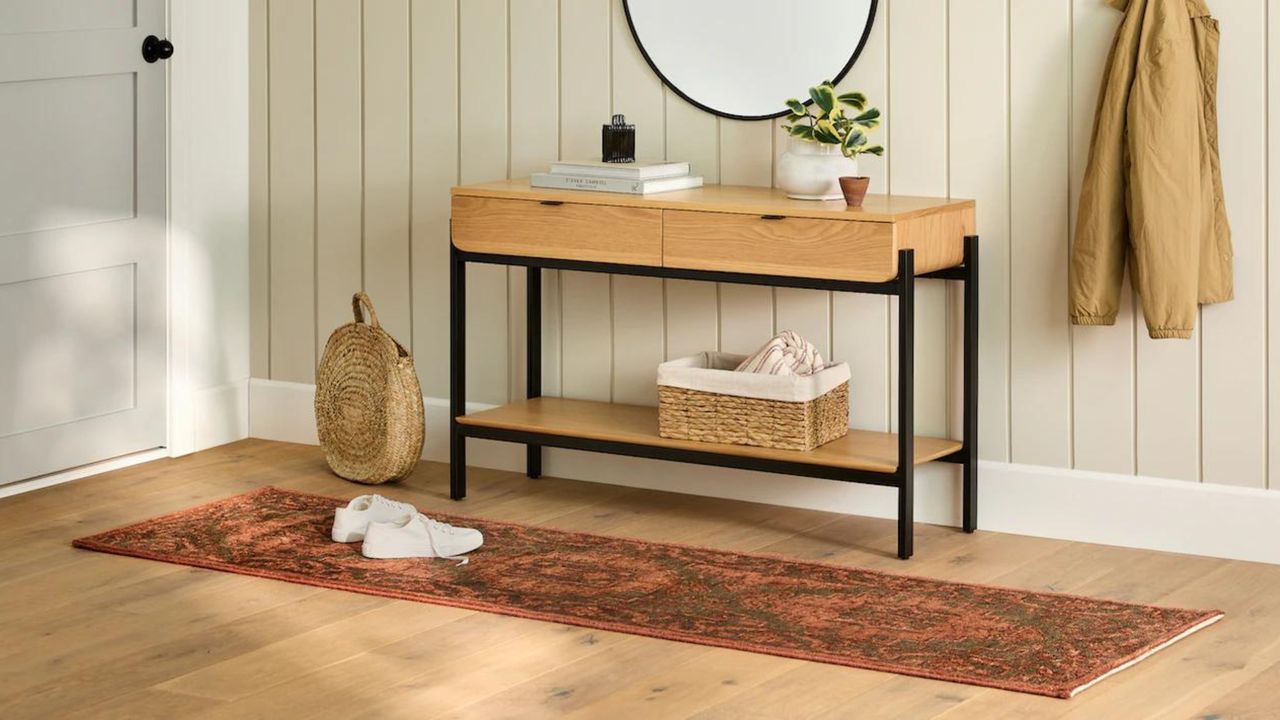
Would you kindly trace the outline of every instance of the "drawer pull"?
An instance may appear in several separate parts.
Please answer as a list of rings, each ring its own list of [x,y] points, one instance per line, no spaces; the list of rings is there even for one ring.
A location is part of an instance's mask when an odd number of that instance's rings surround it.
[[[771,215],[767,214],[765,215],[761,215],[759,219],[766,220],[782,220],[786,217],[782,215]]]
[[[540,201],[540,204],[548,206],[559,206],[564,204],[563,201],[549,200]]]

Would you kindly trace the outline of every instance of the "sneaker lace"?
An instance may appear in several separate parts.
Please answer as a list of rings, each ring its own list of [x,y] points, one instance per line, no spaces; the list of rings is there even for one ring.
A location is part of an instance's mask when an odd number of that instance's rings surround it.
[[[459,528],[433,519],[423,514],[418,515],[431,531],[449,535],[457,535]],[[469,564],[469,557],[464,555],[437,555],[441,559],[458,561],[456,566],[461,566]],[[432,543],[434,548],[434,540]]]
[[[445,534],[454,535],[458,533],[459,528],[433,519],[424,515],[423,517],[426,523],[431,530]]]
[[[383,506],[395,512],[410,513],[413,509],[411,505],[401,502],[391,500],[380,495],[375,495],[372,502]]]

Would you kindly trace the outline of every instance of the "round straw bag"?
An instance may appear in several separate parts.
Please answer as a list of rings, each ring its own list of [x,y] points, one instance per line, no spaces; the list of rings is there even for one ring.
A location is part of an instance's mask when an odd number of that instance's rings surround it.
[[[424,441],[424,412],[421,391],[410,353],[381,328],[369,297],[362,292],[354,294],[352,302],[355,321],[337,328],[328,339],[317,373],[315,408],[318,436],[329,466],[339,476],[358,483],[377,484],[405,477],[414,469],[421,455]],[[367,310],[368,322],[363,319],[362,307]]]

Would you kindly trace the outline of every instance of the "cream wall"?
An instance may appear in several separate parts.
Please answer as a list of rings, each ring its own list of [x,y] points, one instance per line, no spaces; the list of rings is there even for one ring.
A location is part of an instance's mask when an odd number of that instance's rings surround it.
[[[1280,271],[1272,287],[1268,249],[1270,174],[1280,155],[1268,145],[1269,123],[1280,123],[1267,78],[1280,79],[1280,13],[1268,13],[1265,0],[1211,1],[1223,31],[1220,110],[1224,179],[1236,247],[1236,300],[1204,309],[1192,341],[1151,341],[1128,299],[1114,328],[1072,328],[1065,317],[1068,240],[1087,152],[1097,83],[1119,14],[1098,0],[884,0],[870,42],[844,86],[862,89],[886,114],[886,158],[863,160],[875,191],[977,198],[982,239],[981,455],[988,460],[1262,488],[1280,486],[1280,424],[1268,420],[1280,407],[1280,347]],[[252,374],[257,378],[308,384],[329,329],[349,319],[349,295],[362,287],[373,296],[385,326],[414,349],[426,396],[447,395],[447,190],[453,184],[527,175],[558,157],[587,157],[598,151],[599,125],[618,111],[638,125],[639,154],[691,160],[708,182],[768,185],[784,143],[775,124],[722,120],[695,109],[662,87],[634,47],[618,0],[251,0]],[[778,329],[795,328],[853,368],[853,425],[880,430],[892,427],[894,303],[888,298],[563,272],[546,280],[544,388],[549,394],[637,403],[655,403],[654,368],[662,359],[704,349],[748,351]],[[469,400],[498,403],[523,394],[523,271],[477,267],[469,286]],[[923,433],[958,434],[958,304],[941,282],[923,281],[917,307],[917,424]]]

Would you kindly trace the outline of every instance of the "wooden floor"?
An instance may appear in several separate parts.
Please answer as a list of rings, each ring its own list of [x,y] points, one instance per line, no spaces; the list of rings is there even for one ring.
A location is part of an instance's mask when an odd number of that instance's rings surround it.
[[[75,550],[71,539],[264,485],[351,496],[363,490],[329,475],[316,448],[261,441],[247,441],[175,460],[161,460],[0,501],[0,718],[493,718],[1055,718],[1280,718],[1280,567],[1080,544],[919,525],[914,561],[894,560],[894,526],[888,521],[686,496],[480,470],[472,472],[471,496],[461,505],[448,501],[445,466],[424,463],[410,480],[381,491],[432,512],[433,508],[563,528],[781,554],[935,577],[1226,611],[1226,620],[1067,701],[412,603]]]

